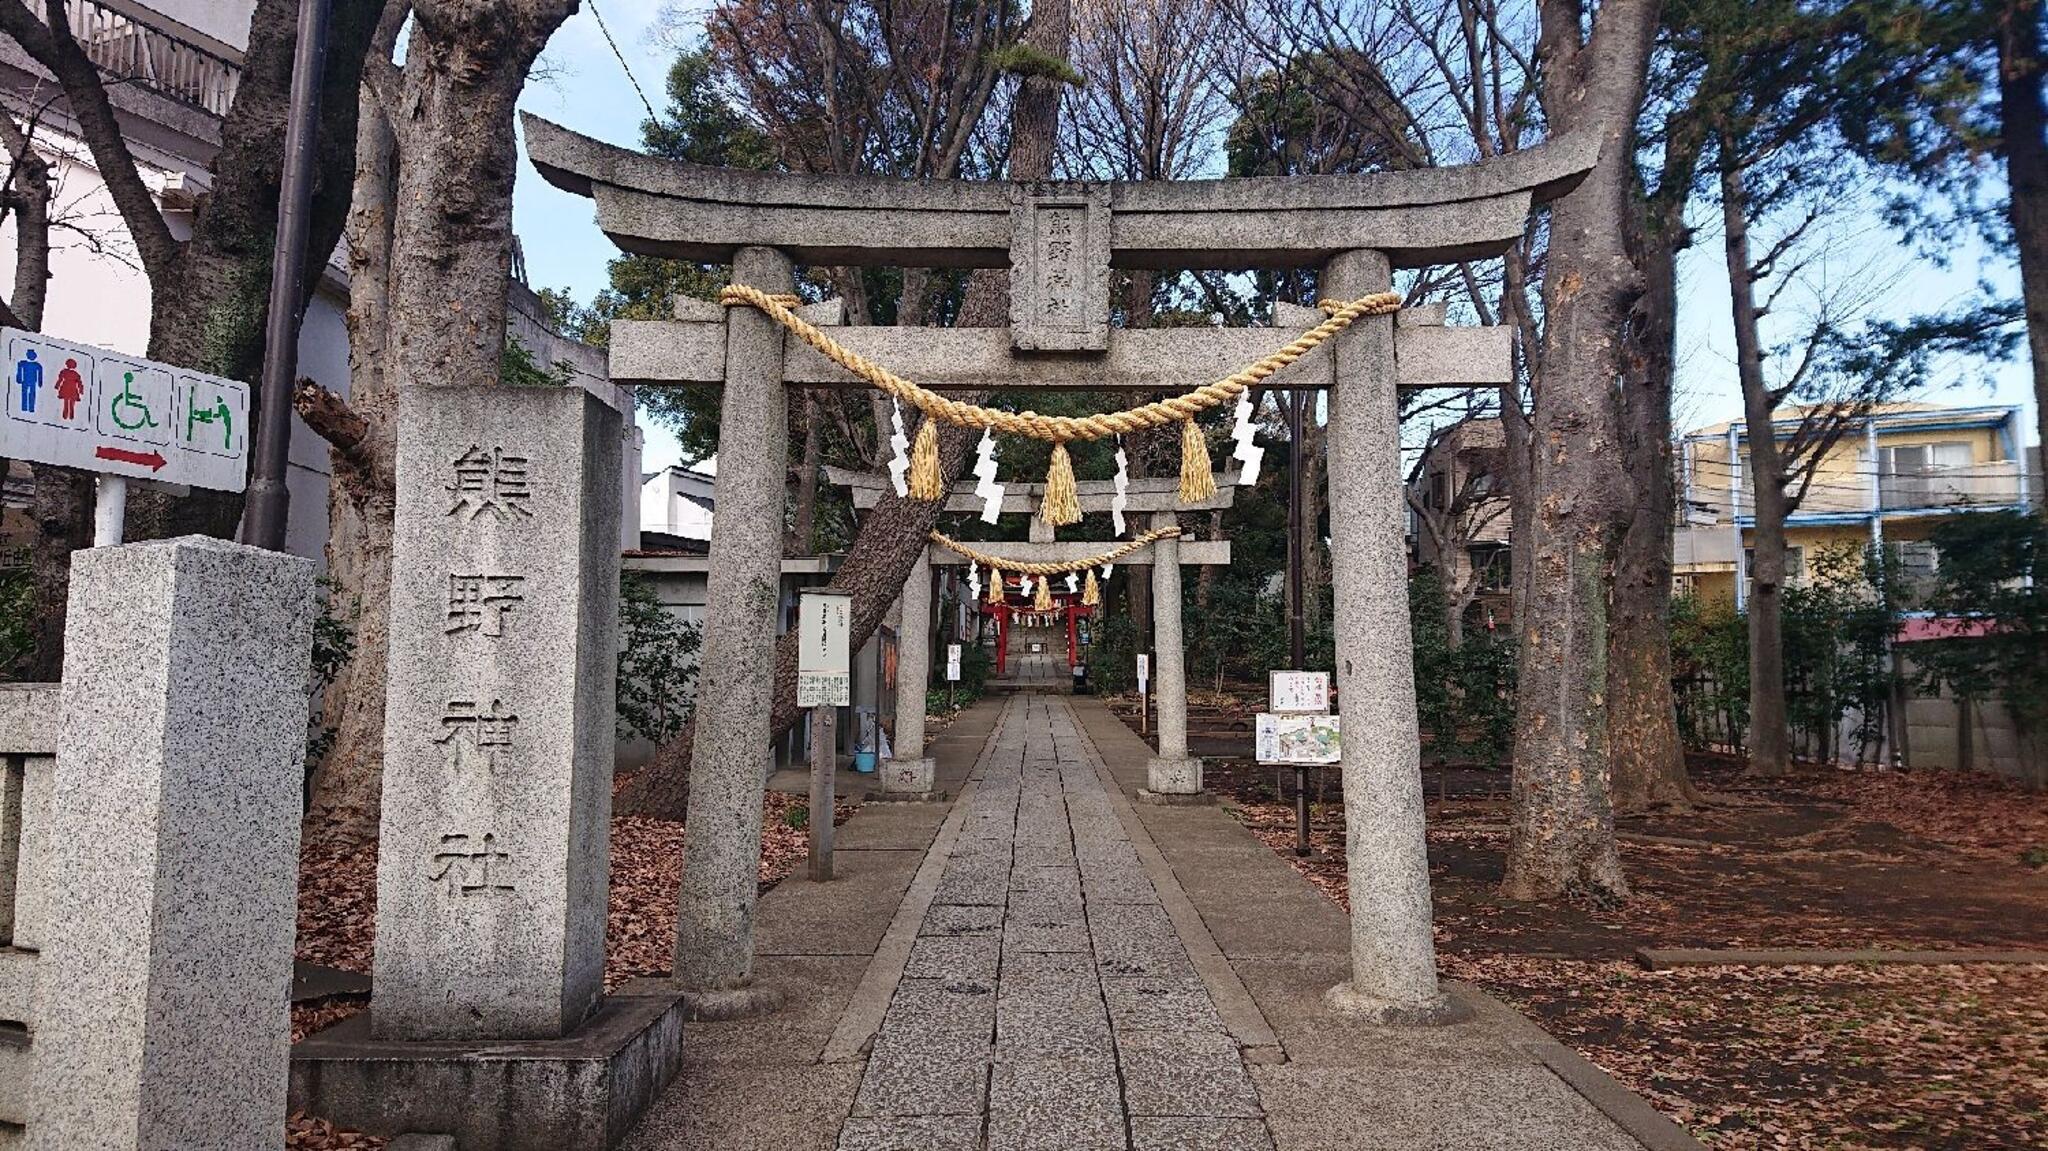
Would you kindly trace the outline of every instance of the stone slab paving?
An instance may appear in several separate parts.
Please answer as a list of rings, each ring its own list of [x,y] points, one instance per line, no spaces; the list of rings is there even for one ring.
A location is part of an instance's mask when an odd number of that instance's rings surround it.
[[[1251,1076],[1175,929],[1104,784],[1099,762],[1063,700],[1021,694],[1008,700],[991,744],[976,767],[961,830],[879,1031],[837,1146],[843,1151],[1132,1151],[1139,1148],[1224,1148],[1247,1151],[1273,1147]]]

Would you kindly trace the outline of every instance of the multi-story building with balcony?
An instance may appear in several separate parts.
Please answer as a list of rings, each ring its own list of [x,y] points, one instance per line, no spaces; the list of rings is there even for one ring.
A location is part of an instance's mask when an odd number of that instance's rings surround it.
[[[1436,570],[1442,577],[1450,607],[1462,623],[1474,626],[1505,626],[1510,614],[1512,517],[1503,468],[1504,432],[1497,417],[1463,421],[1433,435],[1408,490],[1408,527],[1415,562]]]
[[[1804,500],[1787,520],[1788,568],[1795,583],[1805,577],[1807,564],[1824,548],[1845,544],[1896,544],[1908,572],[1930,569],[1937,559],[1927,541],[1932,525],[1943,518],[1975,510],[2024,507],[2039,501],[2038,448],[2027,450],[2019,407],[1946,407],[1923,404],[1887,404],[1855,422],[1820,460]],[[1747,458],[1749,427],[1739,420],[1690,432],[1681,442],[1681,518],[1674,544],[1674,575],[1680,590],[1741,605],[1746,598],[1748,558],[1754,524],[1754,499]],[[1782,440],[1798,425],[1799,412],[1786,411],[1773,430]]]

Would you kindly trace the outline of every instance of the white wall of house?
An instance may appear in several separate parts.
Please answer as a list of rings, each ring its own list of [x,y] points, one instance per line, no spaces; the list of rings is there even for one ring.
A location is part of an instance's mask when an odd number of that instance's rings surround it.
[[[254,0],[143,0],[138,6],[147,8],[206,36],[240,50],[246,50],[251,18],[254,11]]]
[[[713,478],[683,468],[671,467],[655,473],[643,482],[639,499],[641,530],[696,540],[710,540],[713,512],[691,497],[708,500],[712,491]]]

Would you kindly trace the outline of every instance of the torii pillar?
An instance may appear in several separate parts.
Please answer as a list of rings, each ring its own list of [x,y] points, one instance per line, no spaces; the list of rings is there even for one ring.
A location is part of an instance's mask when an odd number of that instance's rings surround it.
[[[880,798],[891,800],[924,800],[937,798],[934,761],[924,753],[931,630],[931,569],[927,549],[920,548],[904,587],[900,602],[901,622],[899,631],[895,738],[891,757],[883,765]]]
[[[1342,717],[1341,766],[1347,837],[1347,884],[1350,891],[1353,979],[1330,990],[1328,1001],[1339,1009],[1400,1023],[1440,1020],[1454,1009],[1439,987],[1436,970],[1401,503],[1390,496],[1402,487],[1396,378],[1395,317],[1362,317],[1334,340],[1336,387],[1330,394],[1327,437],[1336,677]],[[1322,291],[1335,298],[1353,298],[1390,288],[1390,263],[1377,251],[1339,253],[1323,270]]]
[[[1203,798],[1202,762],[1190,754],[1187,742],[1187,703],[1184,652],[1179,536],[1168,536],[1153,544],[1152,597],[1154,647],[1153,686],[1158,715],[1158,753],[1147,762],[1147,787],[1138,793],[1141,800],[1164,803],[1193,801]],[[1155,514],[1154,526],[1169,526],[1175,521],[1173,512]]]

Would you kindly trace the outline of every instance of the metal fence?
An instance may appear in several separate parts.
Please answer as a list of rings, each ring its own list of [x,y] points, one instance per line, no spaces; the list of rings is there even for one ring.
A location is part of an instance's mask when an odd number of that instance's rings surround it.
[[[73,35],[93,64],[111,76],[136,83],[152,91],[224,118],[234,98],[242,70],[239,63],[145,22],[131,5],[102,3],[97,0],[66,0],[64,10]]]

